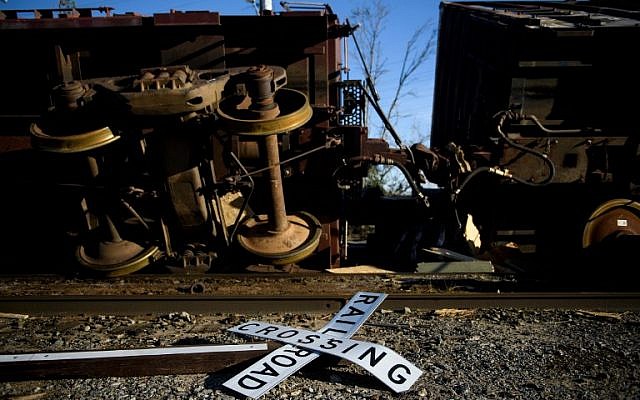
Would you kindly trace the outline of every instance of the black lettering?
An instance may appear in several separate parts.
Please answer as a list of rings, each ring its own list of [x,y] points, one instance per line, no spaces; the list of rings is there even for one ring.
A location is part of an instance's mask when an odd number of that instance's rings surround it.
[[[354,344],[345,349],[340,353],[345,354],[357,346],[358,346],[358,343],[354,343]]]
[[[301,344],[310,344],[314,342],[315,340],[320,338],[320,336],[315,334],[305,335],[304,342],[303,339],[298,339],[298,341],[297,342]]]
[[[262,380],[249,375],[245,375],[238,381],[238,385],[246,389],[253,390],[258,389],[265,385],[267,383],[266,382]],[[257,386],[250,386],[244,381],[248,379],[258,384]]]
[[[292,353],[298,357],[303,358],[308,356],[312,354],[312,352],[308,350],[300,348],[294,348],[292,349],[285,349],[284,352]]]
[[[383,352],[377,357],[375,357],[375,352],[376,348],[375,347],[371,347],[365,351],[362,355],[357,358],[360,360],[364,360],[369,354],[369,365],[374,368],[376,364],[386,356],[387,352]]]
[[[353,325],[355,325],[355,322],[351,321],[341,320],[337,320],[334,322],[339,323]]]
[[[253,373],[263,375],[272,376],[276,377],[279,375],[267,362],[263,363],[264,367],[264,369],[260,371],[251,371],[251,373]]]
[[[256,334],[264,332],[265,335],[278,330],[280,328],[273,326],[268,326],[266,327],[261,329],[255,332]]]
[[[247,327],[252,326],[260,326],[260,324],[256,323],[248,323],[236,328],[237,330],[244,331],[249,330],[245,328]]]
[[[361,295],[359,296],[365,299],[360,299],[354,302],[355,303],[360,303],[371,304],[375,302],[379,297],[380,296],[363,295]]]
[[[365,314],[364,311],[352,306],[349,306],[349,312],[347,313],[341,314],[340,317],[360,316]]]
[[[321,333],[325,334],[329,332],[334,332],[338,333],[345,334],[348,332],[344,330],[342,330],[331,328],[326,328],[326,329],[321,332]]]
[[[293,358],[289,356],[285,355],[277,355],[271,358],[271,362],[272,362],[277,365],[283,367],[290,367],[296,364],[296,360]],[[284,364],[277,360],[281,358],[289,361],[289,364]]]
[[[388,373],[388,377],[391,382],[398,384],[402,384],[406,381],[406,377],[402,375],[398,374],[395,376],[393,376],[394,372],[398,369],[402,368],[409,375],[411,375],[410,369],[406,366],[402,364],[397,364],[390,368],[390,369]]]
[[[297,330],[293,330],[293,329],[291,330],[283,331],[276,336],[279,338],[290,338],[297,335],[299,333]],[[284,335],[287,334],[286,336]]]
[[[327,350],[331,349],[336,348],[338,344],[340,344],[344,341],[340,340],[331,338],[329,338],[326,345],[321,343],[320,348],[322,348]]]

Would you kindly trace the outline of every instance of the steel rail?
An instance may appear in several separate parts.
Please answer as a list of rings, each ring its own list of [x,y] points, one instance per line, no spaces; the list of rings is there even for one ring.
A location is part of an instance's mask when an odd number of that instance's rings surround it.
[[[165,296],[159,295],[135,296],[97,296],[93,295],[71,296],[10,296],[0,297],[0,312],[40,316],[66,314],[134,315],[185,311],[194,314],[229,313],[299,312],[310,313],[328,313],[335,312],[347,302],[349,295],[289,296],[226,296],[192,295]],[[380,308],[398,310],[403,308],[430,310],[449,308],[469,309],[486,308],[563,309],[585,309],[605,311],[640,311],[640,292],[523,292],[519,293],[467,293],[445,294],[390,294]]]

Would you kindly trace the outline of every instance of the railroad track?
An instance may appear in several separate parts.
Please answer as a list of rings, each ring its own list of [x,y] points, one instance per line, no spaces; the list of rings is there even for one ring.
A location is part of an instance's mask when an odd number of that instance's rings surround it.
[[[82,314],[131,315],[185,311],[194,314],[229,313],[264,313],[287,312],[326,313],[334,312],[344,305],[351,295],[275,296],[227,296],[191,295],[172,296],[155,295],[141,296],[88,295],[76,296],[10,296],[0,297],[0,312],[33,315]],[[458,308],[462,309],[493,308],[564,309],[585,309],[607,311],[640,311],[640,293],[632,292],[518,292],[514,293],[463,293],[441,294],[389,294],[381,308],[393,310],[406,308],[415,309],[427,309]]]

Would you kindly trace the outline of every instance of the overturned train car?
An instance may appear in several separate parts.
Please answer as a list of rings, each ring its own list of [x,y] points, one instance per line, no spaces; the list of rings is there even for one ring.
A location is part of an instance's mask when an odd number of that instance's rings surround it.
[[[497,243],[508,242],[539,255],[576,255],[585,249],[610,252],[637,239],[640,223],[638,198],[638,132],[633,123],[633,103],[624,103],[622,94],[638,88],[637,62],[631,51],[616,51],[612,43],[632,43],[640,37],[636,11],[588,3],[482,3],[446,3],[442,4],[431,148],[418,144],[407,146],[394,131],[395,147],[368,135],[364,120],[371,89],[356,81],[343,81],[342,43],[355,31],[324,6],[315,11],[291,11],[253,16],[221,16],[214,12],[176,12],[146,16],[113,13],[111,8],[3,12],[0,27],[5,61],[2,66],[4,82],[0,156],[3,191],[1,208],[4,237],[0,259],[5,269],[69,270],[73,266],[111,277],[159,266],[182,272],[225,271],[258,266],[332,268],[365,261],[410,270],[429,255],[423,248],[445,247],[466,252],[491,252]],[[379,164],[395,166],[412,189],[410,195],[391,197],[363,185],[370,166]],[[349,239],[350,225],[373,226],[362,254]],[[480,230],[481,244],[469,249],[465,232],[472,219]],[[437,184],[439,189],[424,189],[427,180]]]
[[[2,214],[4,237],[0,258],[7,271],[36,266],[42,271],[57,271],[75,264],[109,277],[130,273],[153,264],[189,272],[236,269],[249,265],[289,267],[303,262],[323,269],[346,263],[347,231],[347,204],[356,203],[368,165],[375,163],[399,164],[405,171],[406,154],[379,140],[369,139],[364,125],[365,95],[359,82],[342,81],[342,41],[354,31],[324,6],[314,11],[270,13],[258,16],[222,16],[214,12],[175,12],[145,16],[113,13],[107,7],[90,9],[3,11],[0,28],[5,58],[1,69],[8,78],[3,92],[2,129]],[[359,211],[364,216],[378,212],[371,209]]]
[[[632,1],[578,1],[572,2],[450,2],[442,3],[432,131],[432,148],[443,147],[452,141],[465,149],[465,155],[475,169],[459,187],[458,204],[468,210],[483,233],[483,243],[516,243],[522,252],[532,252],[565,266],[584,267],[587,260],[602,270],[617,265],[613,259],[629,266],[636,265],[639,226],[640,136],[634,102],[627,99],[640,88],[639,61],[631,48],[640,41],[640,7]]]

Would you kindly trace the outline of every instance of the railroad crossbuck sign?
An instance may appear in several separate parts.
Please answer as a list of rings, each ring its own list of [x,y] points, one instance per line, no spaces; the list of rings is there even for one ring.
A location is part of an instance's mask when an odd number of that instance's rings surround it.
[[[386,295],[381,293],[359,292],[344,306],[324,328],[316,332],[257,321],[251,321],[229,329],[233,332],[289,343],[269,354],[222,385],[250,397],[258,398],[286,378],[319,356],[319,353],[326,353],[352,361],[366,369],[397,393],[408,390],[423,372],[392,350],[380,345],[349,339],[383,301]]]

